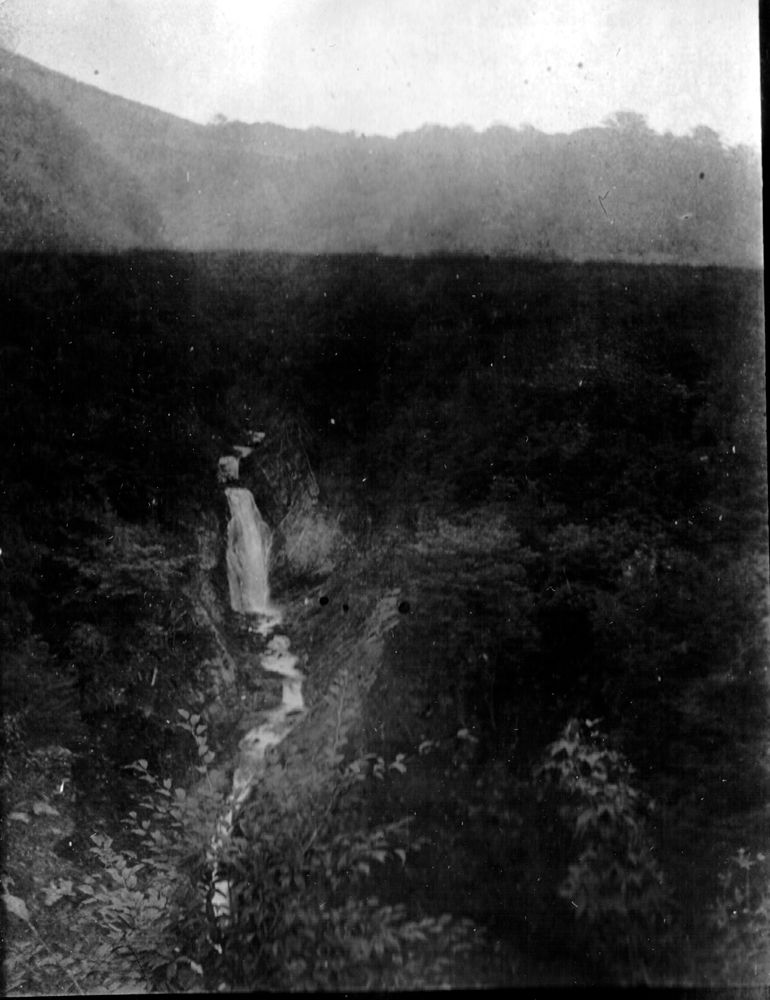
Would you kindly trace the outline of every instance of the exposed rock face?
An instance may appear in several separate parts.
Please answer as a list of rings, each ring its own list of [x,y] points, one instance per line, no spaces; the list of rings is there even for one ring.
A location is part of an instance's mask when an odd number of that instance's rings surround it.
[[[209,632],[215,643],[216,653],[203,665],[208,668],[215,688],[230,687],[235,681],[236,666],[220,631],[222,616],[220,600],[209,574],[219,564],[221,550],[219,533],[210,525],[203,525],[197,530],[198,568],[194,582],[189,592],[189,596],[197,624]]]
[[[218,481],[222,483],[239,480],[239,468],[240,458],[233,455],[227,455],[219,458],[218,469]]]
[[[331,516],[323,510],[308,489],[298,493],[287,514],[279,526],[284,539],[284,557],[291,571],[309,576],[325,576],[332,572],[339,549],[343,542],[343,534],[339,524],[339,518]]]
[[[270,523],[276,527],[280,542],[275,555],[274,570],[286,566],[294,574],[310,577],[327,575],[333,570],[343,537],[338,518],[333,517],[324,510],[319,501],[319,487],[303,445],[303,428],[295,422],[289,422],[267,438],[263,432],[251,432],[244,437],[257,447],[235,446],[232,450],[240,459],[241,484],[251,489]],[[220,460],[220,470],[224,469],[223,463],[230,462],[232,455]]]
[[[201,571],[210,571],[216,566],[219,560],[219,553],[220,539],[215,525],[209,524],[198,527],[196,537],[198,552],[198,563]]]

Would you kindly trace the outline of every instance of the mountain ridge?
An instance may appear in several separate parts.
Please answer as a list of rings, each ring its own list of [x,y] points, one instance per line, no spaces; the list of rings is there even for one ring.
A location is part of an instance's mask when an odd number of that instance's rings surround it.
[[[271,123],[216,122],[205,126],[114,95],[4,51],[0,53],[0,85],[21,88],[34,103],[55,108],[90,150],[86,162],[106,160],[123,180],[113,184],[142,201],[145,214],[159,218],[156,227],[125,222],[122,243],[108,226],[96,242],[103,246],[165,247],[183,250],[254,250],[294,252],[478,253],[578,260],[594,259],[762,265],[761,176],[758,157],[748,146],[724,147],[716,134],[701,126],[689,138],[657,134],[634,112],[618,112],[612,122],[568,133],[547,134],[530,127],[515,129],[496,124],[480,133],[468,126],[427,125],[392,138],[318,129],[298,130]],[[92,169],[84,169],[81,188],[103,203]],[[5,114],[18,119],[22,102],[18,90],[6,99]],[[73,223],[68,245],[81,246],[83,225]],[[0,247],[17,248],[6,226],[0,227]],[[44,203],[55,217],[57,200],[49,187]]]

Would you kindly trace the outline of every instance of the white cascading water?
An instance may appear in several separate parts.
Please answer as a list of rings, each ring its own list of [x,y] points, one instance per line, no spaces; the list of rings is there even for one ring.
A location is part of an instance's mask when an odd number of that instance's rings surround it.
[[[227,572],[231,607],[236,612],[250,614],[270,614],[268,568],[272,533],[262,518],[250,490],[242,488],[230,487],[225,490],[231,515],[227,530]]]
[[[209,847],[208,857],[212,870],[210,901],[214,918],[220,926],[228,924],[231,913],[231,886],[217,862],[231,834],[237,811],[244,802],[263,767],[266,752],[285,738],[305,712],[302,685],[305,676],[297,669],[298,658],[289,651],[290,641],[284,634],[271,637],[261,658],[262,669],[282,676],[282,700],[278,706],[265,712],[262,723],[249,731],[240,742],[238,760],[233,779],[233,786]],[[251,492],[244,488],[229,487],[225,490],[231,515],[227,531],[227,567],[231,606],[235,612],[257,615],[262,619],[255,630],[264,636],[269,635],[281,621],[281,611],[271,606],[268,573],[271,533],[260,514]]]

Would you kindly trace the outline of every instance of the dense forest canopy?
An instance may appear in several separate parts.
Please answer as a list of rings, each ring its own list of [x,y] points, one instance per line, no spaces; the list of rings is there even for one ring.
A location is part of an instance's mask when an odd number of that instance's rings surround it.
[[[263,463],[249,481],[272,528],[324,544],[323,558],[279,564],[277,586],[300,594],[331,569],[334,539],[347,539],[347,561],[326,586],[351,629],[356,600],[380,587],[402,587],[412,608],[364,718],[402,755],[422,733],[471,732],[484,751],[469,773],[489,793],[477,803],[469,785],[430,786],[476,816],[451,843],[436,834],[432,810],[450,807],[423,793],[419,767],[397,806],[374,795],[367,808],[385,816],[408,800],[429,841],[465,873],[463,906],[515,950],[524,939],[542,982],[566,961],[610,980],[683,975],[680,956],[702,963],[703,977],[731,975],[735,942],[760,918],[747,915],[726,937],[707,920],[729,856],[761,864],[767,775],[762,748],[767,722],[763,618],[767,610],[767,503],[760,272],[748,269],[550,263],[486,258],[130,253],[119,255],[6,254],[0,283],[2,399],[2,640],[13,665],[4,680],[14,726],[30,740],[71,739],[68,677],[76,677],[83,716],[99,735],[101,754],[119,766],[142,754],[160,768],[175,746],[166,724],[206,661],[181,568],[202,525],[224,524],[214,472],[219,456],[250,429],[267,432]],[[619,813],[635,837],[654,837],[656,861],[622,839],[614,846],[649,893],[618,904],[604,863],[584,856],[569,869],[598,908],[599,924],[579,923],[563,898],[570,847],[539,783],[561,772],[564,746],[576,762],[605,761],[632,802],[655,798],[659,818]],[[325,512],[311,532],[306,507],[290,517],[297,455],[312,468]],[[323,668],[308,696],[340,659],[336,626],[303,632],[301,598],[295,627]],[[498,793],[519,804],[492,840],[486,832]],[[574,728],[576,719],[599,720],[617,754]],[[412,905],[431,908],[442,890],[428,878]],[[379,890],[394,901],[412,891],[393,874]],[[245,982],[287,982],[260,965]],[[750,948],[737,951],[742,969],[759,967]],[[160,678],[147,710],[147,684]]]

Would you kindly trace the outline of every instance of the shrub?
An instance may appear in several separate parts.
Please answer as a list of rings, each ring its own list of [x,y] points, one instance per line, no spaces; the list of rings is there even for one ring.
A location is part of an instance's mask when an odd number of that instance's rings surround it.
[[[5,653],[0,684],[3,705],[2,726],[3,749],[7,753],[23,744],[28,747],[56,742],[64,743],[78,734],[76,679],[72,670],[62,666],[51,653],[48,646],[38,634],[27,637]]]
[[[384,781],[386,774],[405,771],[403,754],[390,763],[370,753],[345,764],[339,751],[343,734],[337,733],[332,749],[335,765],[332,774],[315,773],[321,786],[311,789],[291,785],[291,763],[281,773],[279,781],[268,780],[259,784],[253,801],[242,810],[221,863],[230,883],[231,909],[229,925],[222,928],[216,972],[232,988],[248,990],[265,989],[318,990],[390,988],[438,985],[444,981],[448,966],[483,938],[469,923],[446,914],[410,916],[405,905],[384,905],[366,887],[375,865],[406,865],[408,848],[419,848],[420,842],[407,844],[405,819],[370,828],[360,822],[360,801],[369,780]]]
[[[405,820],[369,829],[359,824],[355,798],[368,782],[405,769],[403,754],[389,763],[371,753],[344,764],[335,739],[335,770],[310,799],[288,793],[282,797],[280,775],[258,790],[258,798],[239,814],[233,833],[218,859],[218,871],[229,879],[232,904],[228,925],[217,927],[205,910],[206,890],[210,876],[203,868],[223,802],[209,777],[213,754],[208,744],[206,725],[200,717],[181,709],[179,727],[193,737],[202,781],[191,793],[151,773],[145,758],[129,766],[148,789],[125,819],[128,841],[96,833],[90,837],[94,868],[78,879],[55,879],[44,891],[45,906],[74,905],[72,923],[80,932],[71,954],[52,952],[49,960],[74,982],[107,990],[173,990],[198,992],[203,988],[279,989],[392,988],[445,986],[455,962],[484,939],[469,921],[447,915],[409,915],[404,904],[385,905],[365,889],[373,865],[406,865]]]
[[[597,720],[569,720],[558,740],[548,746],[544,760],[535,770],[535,779],[555,790],[559,817],[570,833],[573,857],[557,894],[574,908],[577,943],[601,978],[618,977],[623,981],[647,981],[656,970],[669,916],[670,898],[645,825],[645,815],[655,805],[630,783],[634,770],[621,753],[608,747],[597,728]]]
[[[716,938],[709,962],[714,982],[734,986],[766,986],[770,979],[770,893],[769,888],[770,864],[765,854],[741,848],[729,859],[726,867],[719,875],[719,894],[708,914],[708,923]]]
[[[197,878],[197,862],[210,838],[221,799],[205,779],[192,794],[172,786],[171,778],[161,780],[150,773],[146,759],[130,765],[149,789],[125,821],[128,838],[114,838],[98,832],[90,836],[93,867],[76,880],[57,878],[43,890],[44,906],[51,907],[64,904],[74,908],[69,922],[77,937],[67,953],[47,947],[47,963],[90,992],[95,986],[106,992],[166,990],[201,991],[204,961],[211,950],[204,906],[205,892]],[[206,741],[205,724],[182,710],[179,726],[195,739],[199,771],[206,773],[213,757]],[[22,953],[13,956],[14,967],[19,967]]]

